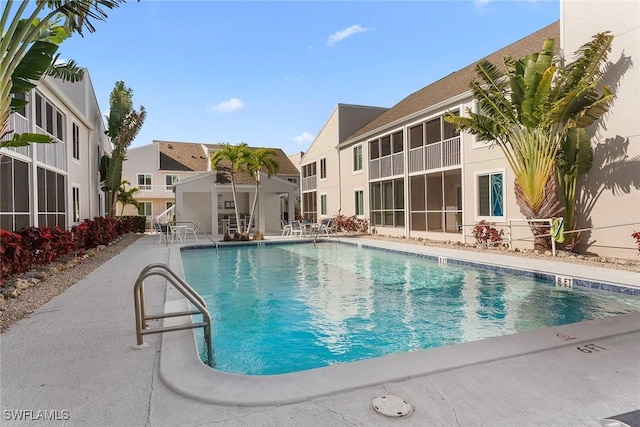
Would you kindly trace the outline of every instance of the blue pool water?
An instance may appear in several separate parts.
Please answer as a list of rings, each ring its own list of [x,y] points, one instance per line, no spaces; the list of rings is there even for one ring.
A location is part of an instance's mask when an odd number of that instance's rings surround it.
[[[640,298],[609,292],[587,289],[559,290],[549,282],[487,270],[453,265],[443,266],[432,260],[338,243],[320,243],[315,246],[308,244],[285,244],[257,246],[222,247],[217,254],[214,248],[192,249],[181,252],[185,278],[205,299],[212,317],[215,368],[227,372],[255,375],[280,374],[386,355],[476,340],[636,311],[640,310]],[[198,336],[201,355],[205,354],[200,331]]]

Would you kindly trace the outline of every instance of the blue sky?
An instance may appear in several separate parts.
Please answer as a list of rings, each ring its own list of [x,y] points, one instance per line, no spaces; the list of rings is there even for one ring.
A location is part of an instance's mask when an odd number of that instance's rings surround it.
[[[61,44],[60,52],[63,59],[73,59],[88,69],[104,116],[108,113],[108,97],[116,81],[123,80],[134,92],[134,105],[146,107],[147,119],[132,147],[151,143],[153,139],[203,143],[246,142],[251,146],[278,147],[290,154],[307,149],[338,103],[390,107],[411,93],[559,19],[559,1],[324,1],[320,2],[302,1],[140,1],[131,1],[110,12],[107,20],[96,24],[97,31],[81,37],[77,35]]]

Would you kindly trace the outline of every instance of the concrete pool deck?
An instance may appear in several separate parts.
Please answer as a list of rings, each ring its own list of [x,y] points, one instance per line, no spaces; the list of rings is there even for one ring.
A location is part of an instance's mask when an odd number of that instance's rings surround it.
[[[172,264],[178,245],[158,245],[154,236],[145,236],[25,319],[18,322],[0,336],[0,375],[2,424],[41,425],[44,417],[64,420],[65,425],[152,426],[199,426],[206,425],[255,426],[389,426],[450,426],[515,426],[600,426],[602,419],[640,409],[640,313],[587,322],[434,350],[433,364],[442,363],[442,368],[417,376],[405,375],[405,380],[390,379],[381,384],[301,399],[299,403],[277,404],[280,392],[249,385],[235,389],[228,383],[210,384],[233,402],[238,394],[262,395],[273,403],[253,406],[208,403],[176,393],[161,378],[162,365],[169,356],[161,349],[182,332],[167,333],[163,342],[158,334],[146,336],[147,348],[136,351],[133,303],[133,285],[143,266],[158,262]],[[640,274],[622,271],[517,258],[517,263],[532,269],[570,276],[639,285]],[[382,395],[396,395],[411,403],[415,413],[403,419],[386,418],[371,409],[371,400]],[[148,312],[161,312],[165,302],[165,282],[156,277],[145,280]],[[170,367],[178,378],[188,378],[191,373],[189,366],[174,366]],[[481,263],[504,262],[490,254],[474,254]],[[347,384],[353,372],[341,367],[339,377]],[[408,244],[381,242],[386,247],[415,247]],[[438,248],[430,248],[441,256],[456,257]],[[405,369],[389,360],[387,370]],[[558,332],[575,337],[575,341],[563,341]],[[202,375],[196,374],[187,384],[194,385]],[[313,388],[318,381],[327,381],[326,376],[314,379]],[[479,359],[467,364],[463,358]],[[303,383],[297,394],[305,393]]]

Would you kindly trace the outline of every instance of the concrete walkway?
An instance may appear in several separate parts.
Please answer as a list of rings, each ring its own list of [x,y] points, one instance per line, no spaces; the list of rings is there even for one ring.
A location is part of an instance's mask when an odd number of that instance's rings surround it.
[[[159,377],[160,335],[147,336],[148,347],[141,350],[134,349],[135,339],[133,300],[133,285],[142,267],[155,262],[169,263],[172,247],[157,244],[154,236],[145,236],[76,284],[0,336],[0,374],[2,425],[42,425],[44,419],[53,418],[64,425],[83,426],[367,426],[600,426],[603,418],[640,409],[640,312],[562,328],[577,336],[588,336],[594,352],[580,352],[573,343],[549,349],[412,378],[311,399],[298,403],[274,406],[241,407],[211,404],[187,398],[169,389]],[[402,419],[391,419],[378,414],[371,409],[371,399],[388,394],[399,396],[413,404],[414,414]],[[149,311],[160,311],[164,303],[165,288],[163,279],[153,278],[145,281]]]

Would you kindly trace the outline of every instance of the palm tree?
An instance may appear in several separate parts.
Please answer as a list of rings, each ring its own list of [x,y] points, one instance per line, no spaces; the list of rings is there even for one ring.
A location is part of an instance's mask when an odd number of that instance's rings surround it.
[[[241,235],[244,230],[243,230],[238,208],[237,197],[235,185],[235,174],[242,170],[243,165],[247,164],[247,160],[250,156],[250,151],[247,144],[243,142],[236,145],[225,143],[221,144],[222,148],[214,153],[211,158],[211,165],[213,170],[218,170],[221,166],[222,162],[227,163],[229,172],[232,189],[232,193],[235,209],[236,220],[238,227],[238,231]]]
[[[130,186],[130,182],[127,180],[122,180],[121,185],[118,191],[117,197],[117,201],[121,203],[122,206],[120,215],[122,216],[125,208],[128,204],[134,206],[138,209],[138,204],[133,195],[140,190],[136,187],[131,187],[127,190],[126,185]]]
[[[607,87],[602,87],[602,96],[596,90],[600,66],[610,48],[612,36],[606,32],[595,36],[577,52],[578,59],[562,68],[554,57],[554,39],[546,40],[541,51],[517,60],[505,56],[502,69],[486,60],[477,64],[476,70],[481,82],[474,81],[469,84],[482,113],[475,113],[468,109],[466,117],[449,114],[444,119],[455,124],[459,129],[476,135],[479,140],[494,142],[501,148],[515,176],[516,201],[525,217],[530,220],[557,217],[563,210],[557,195],[558,183],[557,172],[561,178],[565,176],[556,169],[556,158],[565,158],[567,162],[574,164],[579,161],[576,156],[572,156],[570,148],[579,142],[575,135],[584,136],[584,129],[605,113],[612,96]],[[534,248],[541,250],[548,248],[548,239],[535,237]],[[547,231],[532,224],[534,237]]]
[[[32,89],[40,78],[46,74],[72,81],[82,78],[82,72],[73,61],[63,65],[55,65],[58,58],[56,52],[60,44],[74,33],[82,34],[83,30],[94,31],[92,20],[103,20],[107,18],[106,10],[117,7],[126,0],[52,0],[35,2],[28,0],[22,0],[17,5],[11,0],[4,3],[4,9],[0,18],[1,35],[0,42],[0,51],[2,55],[0,62],[0,138],[4,138],[13,132],[9,128],[9,118],[12,112],[24,107],[26,101],[15,98],[11,95],[23,94]],[[11,146],[23,146],[33,142],[52,142],[50,137],[37,134],[14,135],[11,139],[0,143],[0,147]]]
[[[110,95],[110,113],[107,118],[108,126],[106,133],[112,142],[113,150],[111,157],[104,156],[101,160],[101,172],[102,190],[108,193],[109,207],[109,216],[114,217],[116,212],[116,204],[122,180],[122,168],[127,149],[139,132],[146,117],[146,109],[141,105],[139,112],[132,108],[133,91],[121,81],[117,81]]]
[[[276,150],[268,148],[257,148],[259,149],[252,150],[244,165],[242,167],[245,171],[253,176],[256,187],[256,191],[251,210],[249,221],[247,225],[247,233],[251,228],[254,214],[257,201],[260,182],[260,173],[266,173],[269,178],[273,175],[278,173],[279,169],[279,163],[272,157],[276,155]]]

